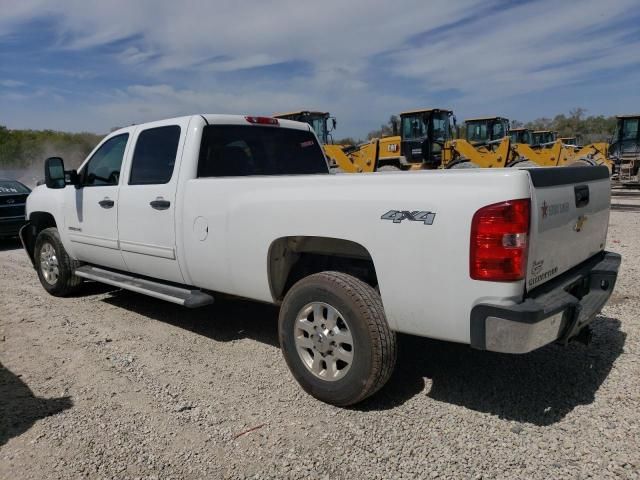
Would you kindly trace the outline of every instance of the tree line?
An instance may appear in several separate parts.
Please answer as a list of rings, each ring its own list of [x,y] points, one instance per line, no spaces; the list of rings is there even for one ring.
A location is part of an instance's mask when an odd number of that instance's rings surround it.
[[[91,133],[73,133],[48,130],[12,130],[0,125],[0,168],[7,169],[24,169],[40,163],[48,156],[60,156],[65,159],[65,164],[72,168],[77,167],[104,136]]]

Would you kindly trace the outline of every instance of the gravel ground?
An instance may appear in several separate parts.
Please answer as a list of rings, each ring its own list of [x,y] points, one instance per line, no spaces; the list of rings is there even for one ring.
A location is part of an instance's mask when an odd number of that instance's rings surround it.
[[[640,331],[638,283],[640,276],[640,194],[614,195],[608,248],[623,254],[623,266],[613,298],[594,324],[594,339],[591,345],[550,346],[521,357],[474,351],[465,346],[404,336],[399,339],[400,355],[396,372],[387,386],[376,396],[353,409],[340,409],[319,403],[302,392],[292,379],[277,348],[277,309],[254,303],[221,299],[212,307],[194,311],[98,285],[87,285],[82,296],[68,299],[51,298],[43,291],[26,257],[15,243],[0,242],[0,478],[319,478],[640,478]]]

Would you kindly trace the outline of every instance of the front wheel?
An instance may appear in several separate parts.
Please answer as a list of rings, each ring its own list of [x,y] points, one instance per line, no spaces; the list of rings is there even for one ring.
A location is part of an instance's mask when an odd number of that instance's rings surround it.
[[[67,296],[77,291],[82,283],[82,279],[74,275],[74,270],[79,266],[79,262],[69,257],[62,243],[57,228],[48,228],[43,230],[38,234],[35,245],[34,258],[36,269],[41,283],[47,292],[55,296]]]
[[[396,334],[389,328],[379,294],[369,285],[350,275],[339,272],[323,272],[306,277],[295,284],[287,294],[282,305],[279,318],[279,338],[284,357],[292,374],[305,391],[321,401],[338,406],[346,406],[358,403],[376,392],[387,382],[394,368],[396,357]]]

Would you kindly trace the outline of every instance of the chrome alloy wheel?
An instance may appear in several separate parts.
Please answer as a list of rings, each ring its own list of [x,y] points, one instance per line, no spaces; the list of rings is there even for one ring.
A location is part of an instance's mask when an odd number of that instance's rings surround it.
[[[40,253],[40,270],[46,282],[52,285],[55,285],[59,277],[59,270],[58,261],[55,250],[52,244],[47,242],[43,244]]]
[[[294,339],[298,354],[309,371],[316,377],[326,381],[335,381],[341,379],[349,370],[353,362],[354,354],[354,343],[351,331],[345,319],[338,310],[328,304],[321,302],[313,302],[304,306],[297,314],[294,329]]]

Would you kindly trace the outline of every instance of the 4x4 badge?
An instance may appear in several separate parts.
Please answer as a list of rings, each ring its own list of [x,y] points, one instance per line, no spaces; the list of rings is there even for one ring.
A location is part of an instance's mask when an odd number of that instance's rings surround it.
[[[415,221],[424,223],[424,225],[432,225],[435,219],[436,213],[427,211],[405,211],[391,210],[381,216],[381,220],[391,220],[395,223],[400,223],[404,220]]]

